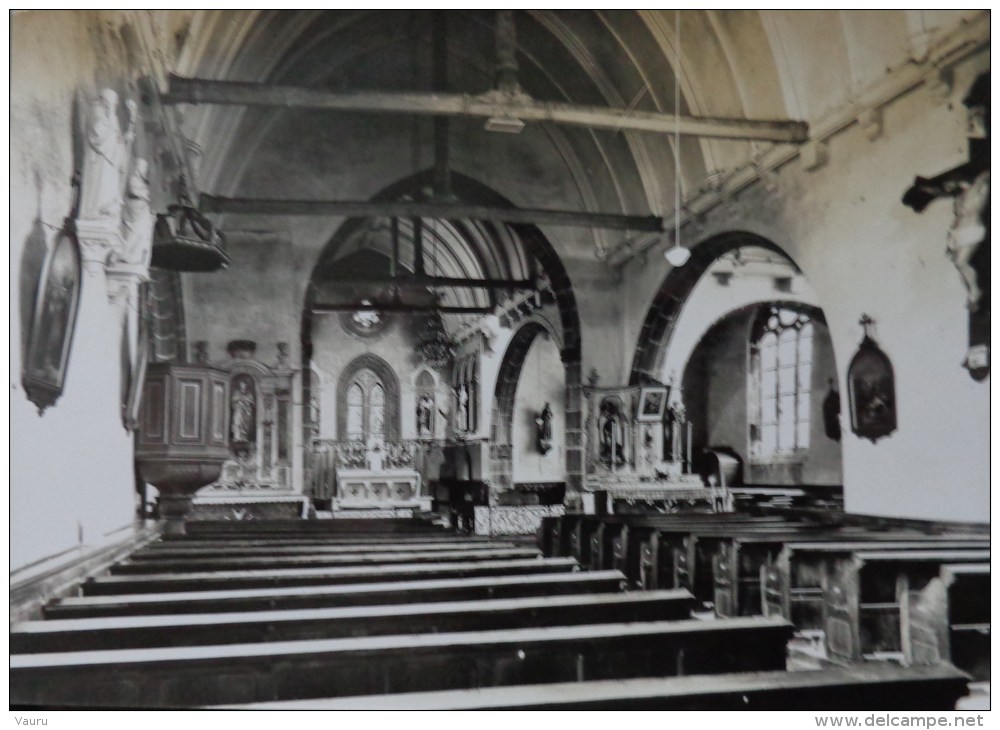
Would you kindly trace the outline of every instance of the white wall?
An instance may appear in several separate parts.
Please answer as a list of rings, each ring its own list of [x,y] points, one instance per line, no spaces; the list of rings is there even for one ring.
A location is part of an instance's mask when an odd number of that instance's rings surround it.
[[[319,387],[320,411],[320,438],[344,438],[337,431],[337,387],[343,369],[361,354],[371,353],[385,360],[395,372],[400,388],[400,434],[403,439],[417,438],[415,378],[424,365],[418,363],[413,350],[416,342],[409,316],[394,316],[387,328],[373,337],[365,338],[348,333],[341,324],[339,314],[315,316],[313,327],[313,367],[321,373],[321,383]],[[436,405],[438,410],[450,413],[454,407],[450,368],[433,372],[437,382]],[[447,420],[438,412],[435,419],[435,436],[443,439],[448,431]]]
[[[798,159],[779,170],[776,193],[767,194],[758,187],[740,193],[739,200],[709,213],[702,233],[688,232],[689,240],[703,240],[724,231],[745,230],[764,236],[785,250],[804,271],[827,318],[838,364],[839,390],[846,394],[846,368],[863,335],[857,319],[865,312],[877,321],[875,337],[895,367],[899,429],[875,444],[852,435],[844,407],[844,481],[846,508],[853,512],[905,517],[982,521],[989,512],[989,382],[975,383],[961,365],[966,351],[968,322],[963,284],[943,249],[952,211],[948,201],[936,201],[921,215],[902,205],[901,197],[916,175],[931,176],[962,162],[966,156],[965,111],[960,101],[978,73],[989,68],[989,56],[982,53],[955,67],[955,81],[951,97],[942,101],[922,86],[885,107],[883,135],[870,142],[856,125],[831,139],[828,165],[806,172]],[[651,300],[668,270],[660,248],[626,265],[626,311],[628,359]]]
[[[114,25],[86,27],[85,18],[99,19],[96,14],[32,12],[14,14],[11,53],[11,206],[10,211],[11,311],[10,394],[11,400],[10,565],[12,570],[80,545],[92,545],[132,522],[136,510],[131,437],[122,424],[120,405],[120,352],[121,314],[109,301],[101,272],[85,276],[63,393],[57,403],[40,414],[27,398],[21,383],[25,336],[20,317],[23,288],[35,286],[36,278],[19,279],[25,261],[49,250],[73,200],[70,182],[75,168],[74,154],[83,140],[72,138],[74,93],[79,89],[93,92],[122,62],[120,45],[115,45]]]
[[[526,356],[516,390],[512,429],[512,452],[513,466],[512,477],[514,482],[531,482],[564,481],[566,473],[565,440],[565,373],[557,347],[551,338],[540,335],[535,338]],[[552,448],[543,456],[537,449],[537,429],[535,418],[542,410],[547,401],[552,411]]]
[[[696,429],[696,440],[703,438],[705,442],[694,445],[728,446],[742,457],[744,465],[743,480],[748,484],[795,485],[840,485],[842,480],[840,443],[825,436],[822,406],[828,391],[828,379],[836,375],[828,329],[819,321],[814,322],[809,449],[793,461],[752,464],[749,457],[748,388],[749,329],[754,310],[732,314],[714,326],[699,344],[684,375],[685,403],[691,403],[690,414]],[[690,383],[703,388],[703,393],[690,392]],[[692,373],[690,369],[700,369],[702,373]]]

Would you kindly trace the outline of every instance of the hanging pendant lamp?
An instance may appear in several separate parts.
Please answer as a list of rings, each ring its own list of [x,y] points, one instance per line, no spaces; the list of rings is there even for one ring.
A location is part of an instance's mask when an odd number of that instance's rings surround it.
[[[211,272],[227,267],[231,260],[224,248],[224,235],[192,204],[187,194],[185,182],[182,178],[179,203],[168,206],[167,213],[157,215],[153,237],[151,266],[167,270],[185,272]]]
[[[679,108],[680,96],[679,92],[681,55],[680,46],[679,11],[675,10],[675,37],[677,41],[677,61],[675,71],[674,113],[675,119],[674,142],[675,177],[674,186],[674,229],[673,246],[665,251],[664,255],[667,261],[674,267],[680,267],[685,265],[689,259],[691,254],[690,250],[681,244],[680,231],[680,217],[681,213],[680,198],[680,175],[679,116]]]

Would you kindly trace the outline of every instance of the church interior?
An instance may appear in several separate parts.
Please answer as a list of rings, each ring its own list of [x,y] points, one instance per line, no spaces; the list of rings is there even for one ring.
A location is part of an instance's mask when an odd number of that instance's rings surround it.
[[[26,11],[11,15],[11,261],[10,702],[12,708],[557,709],[968,709],[989,707],[990,597],[989,10],[518,10],[370,10]]]

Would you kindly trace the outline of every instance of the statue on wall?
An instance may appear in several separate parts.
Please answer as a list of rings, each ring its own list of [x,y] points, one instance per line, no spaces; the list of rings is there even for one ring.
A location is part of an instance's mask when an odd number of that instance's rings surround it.
[[[599,429],[600,437],[600,460],[612,467],[624,465],[626,461],[624,438],[625,434],[624,421],[619,406],[610,398],[606,398],[600,405]]]
[[[546,402],[542,411],[535,419],[537,428],[537,447],[540,453],[544,455],[552,448],[552,420],[553,414],[549,403]]]
[[[434,401],[430,394],[424,393],[419,399],[417,405],[417,432],[419,438],[432,438],[434,434],[433,429],[433,415],[435,408]]]
[[[987,230],[983,219],[989,202],[990,176],[989,171],[983,171],[972,182],[960,181],[955,184],[958,191],[954,201],[954,220],[947,234],[947,253],[959,271],[968,293],[967,302],[968,309],[974,312],[979,308],[982,292],[979,286],[977,270],[972,266],[972,258],[981,243],[987,239]]]
[[[124,249],[117,258],[124,264],[148,267],[151,255],[154,218],[150,205],[150,193],[148,167],[146,160],[140,158],[136,160],[132,174],[127,179],[125,205],[123,217],[124,239]]]
[[[235,385],[232,389],[231,402],[231,423],[230,428],[231,440],[234,445],[248,445],[256,442],[256,399],[253,389],[253,383],[249,375],[242,375],[233,380]]]
[[[120,219],[123,200],[123,186],[132,142],[135,136],[137,117],[137,104],[131,100],[125,101],[129,114],[126,130],[123,135],[118,116],[118,95],[113,89],[104,89],[91,106],[86,146],[83,163],[82,192],[79,217],[83,219]]]
[[[457,400],[456,423],[456,430],[460,430],[465,431],[469,430],[469,414],[468,403],[469,397],[467,385],[461,384],[456,392]]]
[[[982,381],[988,377],[990,370],[990,224],[989,201],[990,143],[989,133],[990,99],[990,72],[984,72],[977,77],[963,102],[967,109],[968,137],[968,160],[961,164],[932,178],[916,177],[913,185],[906,190],[902,202],[919,214],[934,201],[946,197],[954,198],[954,219],[947,233],[946,253],[959,271],[967,293],[969,344],[963,364],[975,380]]]

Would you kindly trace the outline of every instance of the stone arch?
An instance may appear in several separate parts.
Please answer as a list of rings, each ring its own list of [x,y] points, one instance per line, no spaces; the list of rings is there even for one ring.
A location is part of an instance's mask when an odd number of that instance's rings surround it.
[[[634,385],[656,379],[663,363],[664,356],[685,303],[708,268],[721,256],[736,249],[746,246],[760,247],[777,253],[794,263],[791,257],[782,249],[768,239],[746,231],[736,231],[719,234],[691,248],[691,256],[686,265],[671,269],[653,298],[639,334],[630,372],[629,383]]]
[[[347,431],[347,411],[346,407],[347,391],[355,376],[363,369],[368,369],[374,372],[381,381],[385,391],[385,439],[397,441],[400,437],[400,388],[398,379],[392,367],[383,359],[371,353],[361,354],[345,366],[338,380],[336,398],[337,438],[343,439]]]
[[[582,488],[584,467],[583,444],[581,334],[579,312],[568,273],[555,248],[538,227],[532,224],[508,224],[520,245],[519,257],[524,261],[512,261],[512,254],[505,254],[504,259],[512,271],[525,267],[528,253],[538,262],[555,297],[562,331],[555,341],[561,343],[560,355],[565,369],[566,389],[566,471],[569,490],[579,492]],[[475,179],[452,171],[453,187],[464,202],[500,207],[516,207],[507,199],[488,186]],[[309,286],[304,301],[301,332],[304,400],[311,398],[313,387],[309,375],[312,356],[312,306],[315,293]],[[364,223],[364,218],[346,220],[330,240],[317,261],[310,280],[315,280],[341,245]],[[433,170],[424,170],[387,187],[372,200],[386,200],[421,189],[433,182]],[[313,427],[304,420],[303,427],[308,434]],[[338,434],[342,431],[338,417]]]
[[[493,400],[490,447],[491,473],[494,484],[500,488],[512,487],[513,459],[513,420],[516,392],[526,357],[537,336],[551,337],[552,333],[538,322],[528,321],[517,330],[505,350],[497,376]],[[567,449],[567,473],[571,467],[569,447]],[[567,421],[569,417],[569,400],[567,399]],[[567,382],[567,395],[570,390]]]

